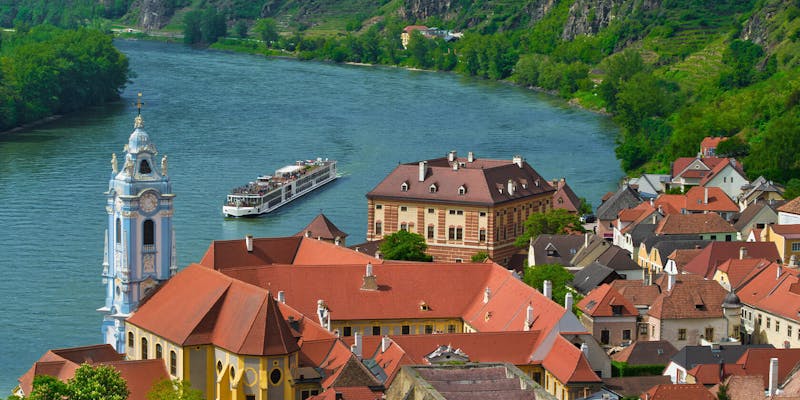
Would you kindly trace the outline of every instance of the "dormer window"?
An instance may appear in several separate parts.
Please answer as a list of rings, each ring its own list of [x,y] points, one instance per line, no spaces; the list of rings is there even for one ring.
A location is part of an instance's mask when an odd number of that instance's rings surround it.
[[[403,192],[407,192],[409,187],[408,183],[407,182],[403,182],[401,185],[401,191]]]
[[[463,185],[461,185],[458,189],[458,194],[461,195],[465,195],[466,191],[466,187]]]
[[[150,166],[147,160],[142,160],[140,163],[139,169],[139,173],[144,174],[150,174],[152,171]]]
[[[623,309],[621,305],[612,305],[612,311],[613,315],[621,315]]]
[[[438,189],[437,185],[435,184],[431,184],[429,187],[430,194],[431,193],[436,193]]]
[[[430,307],[425,301],[421,301],[419,305],[421,311],[430,311]]]

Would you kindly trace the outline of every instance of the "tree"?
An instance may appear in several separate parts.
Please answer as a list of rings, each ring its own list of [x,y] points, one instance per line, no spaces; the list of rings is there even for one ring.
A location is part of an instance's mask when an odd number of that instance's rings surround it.
[[[565,234],[569,232],[585,232],[578,216],[563,209],[552,209],[543,213],[532,213],[524,223],[525,229],[525,233],[517,237],[515,244],[519,247],[524,247],[528,246],[531,239],[543,234]]]
[[[523,279],[526,284],[542,292],[543,290],[543,282],[548,279],[552,284],[552,292],[553,300],[563,306],[565,298],[567,292],[571,292],[567,287],[567,283],[572,282],[573,275],[561,265],[557,264],[544,264],[526,268]],[[575,298],[573,304],[577,304],[579,298]]]
[[[240,20],[234,25],[234,29],[236,33],[239,38],[245,38],[249,35],[247,35],[248,31],[247,23],[244,20]]]
[[[479,251],[471,257],[471,261],[474,262],[482,262],[486,261],[489,257],[488,253],[484,251]]]
[[[578,212],[580,216],[581,215],[592,214],[593,210],[591,203],[584,197],[580,197],[579,200],[580,200],[580,204]]]
[[[405,230],[401,230],[384,238],[384,242],[380,245],[380,250],[385,259],[396,260],[423,261],[430,262],[433,258],[424,252],[427,248],[424,237],[421,235],[409,232]]]
[[[268,47],[272,47],[272,42],[277,41],[279,38],[277,27],[275,20],[271,18],[264,18],[256,21],[253,30],[266,45]]]
[[[749,153],[749,146],[743,139],[738,136],[733,136],[721,141],[716,148],[716,153],[718,157],[731,157],[738,158],[747,156]]]
[[[95,367],[88,364],[82,364],[75,372],[74,377],[65,382],[61,381],[54,377],[44,375],[36,376],[33,382],[32,392],[28,398],[30,400],[124,400],[128,398],[129,393],[126,382],[120,375],[119,371],[112,367],[101,365]]]
[[[718,400],[729,400],[730,398],[727,392],[728,388],[728,384],[720,384],[718,388],[717,397]]]
[[[54,377],[47,375],[39,375],[34,377],[32,387],[32,391],[28,397],[29,400],[58,400],[68,396],[68,389],[67,384]]]
[[[184,25],[184,43],[191,44],[199,43],[202,39],[201,23],[202,19],[202,15],[200,11],[190,11],[185,14],[183,19]]]
[[[202,400],[203,396],[202,392],[192,388],[189,382],[181,380],[173,380],[165,379],[156,383],[146,395],[148,400]]]

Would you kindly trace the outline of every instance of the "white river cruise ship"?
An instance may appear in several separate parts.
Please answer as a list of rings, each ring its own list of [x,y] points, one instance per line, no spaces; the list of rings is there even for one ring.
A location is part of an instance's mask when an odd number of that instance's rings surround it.
[[[292,165],[285,166],[275,171],[273,176],[259,176],[255,182],[251,182],[244,186],[235,188],[228,196],[222,210],[226,217],[254,216],[270,212],[334,180],[338,177],[336,169],[336,161],[319,158],[315,160],[298,161]]]

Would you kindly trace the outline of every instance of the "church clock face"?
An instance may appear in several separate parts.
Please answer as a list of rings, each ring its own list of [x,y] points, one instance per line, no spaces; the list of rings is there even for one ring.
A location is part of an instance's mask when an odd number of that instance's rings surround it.
[[[142,195],[140,201],[140,206],[142,210],[148,213],[154,211],[157,206],[158,198],[152,193],[149,192]]]

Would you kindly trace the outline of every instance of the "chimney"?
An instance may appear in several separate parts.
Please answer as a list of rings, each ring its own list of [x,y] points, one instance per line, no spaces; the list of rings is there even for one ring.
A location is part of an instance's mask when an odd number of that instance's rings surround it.
[[[426,162],[424,161],[420,161],[419,164],[419,182],[423,182],[425,180],[426,170]]]
[[[589,355],[589,348],[587,344],[586,343],[582,343],[580,347],[580,349],[583,354],[587,359],[588,361]]]
[[[676,281],[676,277],[675,274],[669,273],[667,273],[668,283],[667,291],[671,291],[675,285]]]
[[[253,235],[248,234],[245,238],[246,242],[246,246],[247,252],[253,252]]]
[[[490,298],[491,292],[490,288],[488,286],[485,288],[483,302],[484,304],[488,303]]]
[[[360,359],[362,358],[362,334],[358,332],[354,332],[354,343],[353,347],[356,349],[352,352]]]
[[[565,303],[564,307],[567,312],[572,312],[573,304],[573,296],[571,292],[567,292],[565,296]]]
[[[312,237],[312,232],[313,231],[310,230],[306,231],[305,236],[305,237],[310,238]]]
[[[552,299],[552,282],[549,280],[544,280],[543,285],[543,295],[549,299]]]
[[[334,240],[334,244],[337,246],[341,246],[341,238],[340,236],[336,236]]]
[[[453,161],[455,162],[452,162],[452,167],[453,171],[458,171],[459,167],[459,165],[457,161]]]
[[[745,247],[740,247],[739,252],[739,259],[741,260],[745,260],[743,259],[747,258],[747,248]]]
[[[361,290],[366,290],[375,291],[379,288],[376,280],[376,276],[373,273],[373,267],[371,263],[367,263],[366,266],[365,276],[363,277],[363,281],[362,285]]]
[[[514,194],[514,184],[512,179],[509,179],[507,183],[507,191],[509,196],[513,196]]]
[[[704,199],[703,204],[708,204],[708,188],[706,187],[704,187]]]
[[[513,155],[512,162],[515,164],[520,168],[524,167],[523,166],[523,161],[524,161],[521,155],[515,155],[514,157]]]
[[[390,338],[387,336],[383,336],[381,340],[381,353],[383,353],[387,351],[392,342]]]
[[[474,154],[471,150],[468,154],[467,161],[470,163],[474,162]]]
[[[767,396],[773,396],[777,394],[778,378],[778,365],[779,361],[778,358],[771,358],[769,366],[769,383],[768,389]]]
[[[649,203],[651,207],[654,206],[654,200],[655,199],[651,198],[649,199]]]
[[[278,302],[286,304],[285,303],[285,292],[283,291],[278,291],[277,298]]]
[[[456,161],[457,157],[456,152],[455,150],[451,150],[448,155],[448,161],[452,163],[452,162]]]
[[[531,326],[533,323],[534,316],[533,314],[534,310],[531,304],[529,304],[526,309],[526,317],[524,329],[526,331],[530,331]]]

